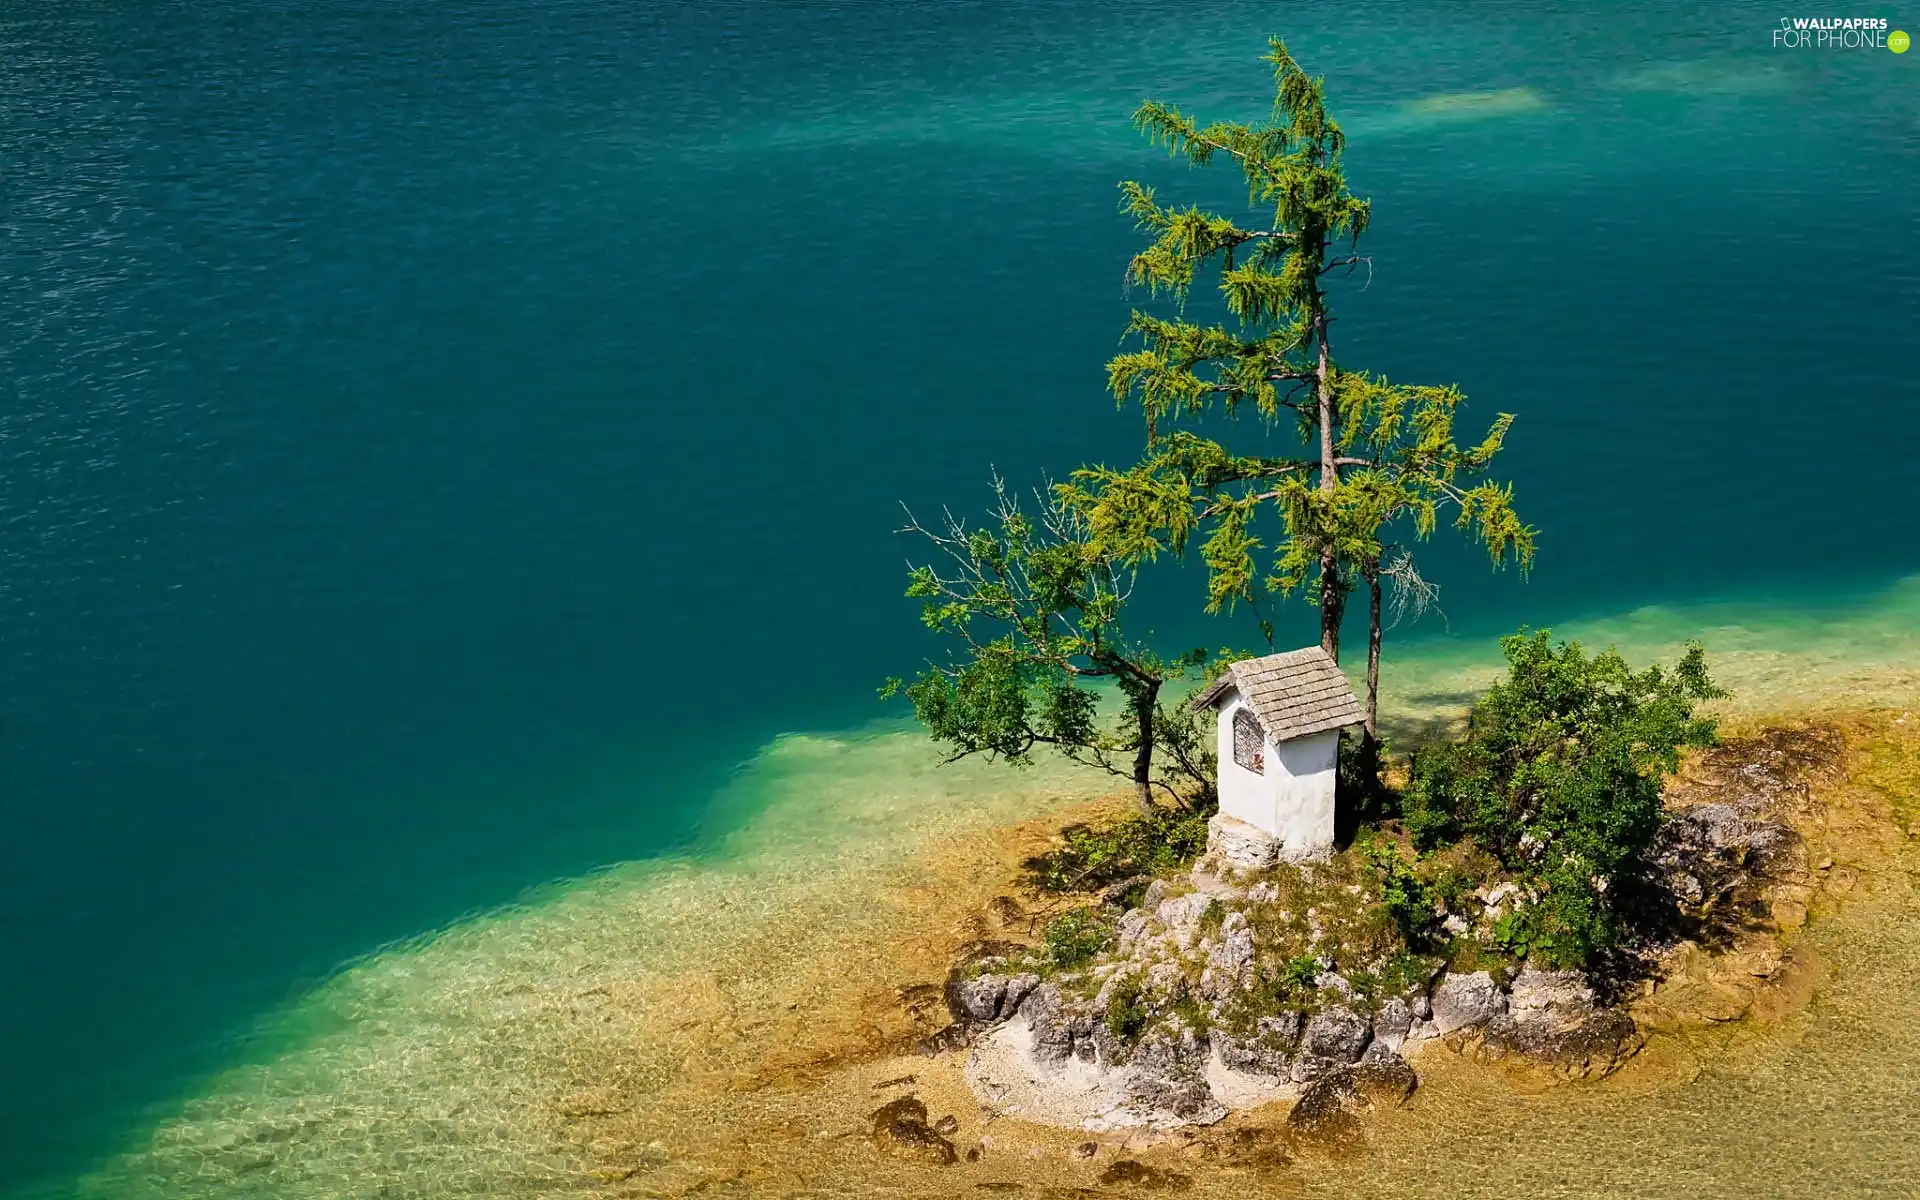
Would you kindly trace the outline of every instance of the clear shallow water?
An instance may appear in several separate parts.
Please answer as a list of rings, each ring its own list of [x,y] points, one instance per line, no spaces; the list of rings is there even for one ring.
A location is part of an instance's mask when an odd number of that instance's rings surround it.
[[[0,1180],[21,1181],[79,1162],[248,1044],[238,1031],[354,956],[557,876],[684,847],[751,814],[774,793],[722,789],[733,767],[781,731],[848,729],[872,717],[871,685],[926,651],[900,588],[896,509],[979,498],[989,462],[1017,480],[1129,453],[1134,429],[1098,392],[1124,313],[1118,271],[1136,239],[1112,210],[1115,179],[1136,174],[1225,202],[1232,186],[1173,170],[1124,131],[1125,112],[1149,92],[1233,116],[1260,111],[1263,9],[984,4],[954,9],[512,6],[469,1],[405,14],[318,5],[13,6],[0,21],[0,269],[8,284],[0,347],[0,755],[0,894],[10,934],[0,965]],[[1506,464],[1546,541],[1532,580],[1488,576],[1465,552],[1435,551],[1453,638],[1420,647],[1421,662],[1507,628],[1711,599],[1804,615],[1759,626],[1784,650],[1807,641],[1836,578],[1862,595],[1919,569],[1916,386],[1903,368],[1920,302],[1920,116],[1911,55],[1775,55],[1764,44],[1777,13],[1740,6],[1562,6],[1550,17],[1381,5],[1310,6],[1286,32],[1351,117],[1355,185],[1376,197],[1373,285],[1343,298],[1344,352],[1402,378],[1461,381],[1480,415],[1520,413]],[[1190,619],[1182,582],[1153,599],[1170,640],[1244,641],[1247,633]],[[1897,640],[1905,602],[1863,601]],[[1832,645],[1869,663],[1889,650],[1873,639]]]

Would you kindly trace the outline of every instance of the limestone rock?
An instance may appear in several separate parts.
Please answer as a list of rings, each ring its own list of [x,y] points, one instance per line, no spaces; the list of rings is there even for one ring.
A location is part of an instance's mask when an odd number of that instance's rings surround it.
[[[1509,1011],[1515,1022],[1526,1023],[1547,1022],[1557,1027],[1577,1024],[1593,1013],[1595,994],[1585,975],[1576,970],[1548,971],[1525,968],[1516,975],[1510,987]]]
[[[1304,1024],[1304,1015],[1297,1011],[1259,1018],[1253,1031],[1245,1036],[1234,1036],[1218,1030],[1212,1034],[1212,1041],[1223,1064],[1232,1070],[1281,1079],[1290,1079]]]
[[[1168,929],[1182,949],[1191,949],[1200,936],[1201,925],[1208,911],[1215,902],[1211,896],[1198,892],[1161,901],[1157,911],[1158,920]]]
[[[1443,1035],[1461,1029],[1481,1025],[1507,1010],[1507,1001],[1488,971],[1466,974],[1447,974],[1435,989],[1431,998],[1432,1017],[1437,1033]]]
[[[1541,1020],[1519,1021],[1510,1014],[1499,1014],[1485,1025],[1482,1044],[1486,1051],[1496,1054],[1514,1054],[1534,1059],[1571,1078],[1602,1077],[1611,1073],[1642,1048],[1645,1039],[1630,1016],[1619,1009],[1601,1009],[1570,1025]]]
[[[1400,1050],[1414,1021],[1414,1011],[1407,1001],[1398,997],[1388,999],[1381,1004],[1373,1019],[1374,1046],[1396,1053]]]
[[[1309,1141],[1336,1142],[1350,1140],[1360,1133],[1358,1114],[1375,1107],[1402,1105],[1417,1087],[1417,1078],[1410,1066],[1396,1055],[1334,1069],[1320,1076],[1305,1091],[1288,1116],[1288,1127]]]
[[[1204,1069],[1211,1050],[1208,1041],[1183,1023],[1176,1022],[1149,1030],[1132,1054],[1127,1091],[1128,1106],[1147,1117],[1169,1117],[1178,1122],[1206,1124],[1221,1120],[1228,1111],[1213,1095],[1204,1079]]]
[[[1281,858],[1281,845],[1278,839],[1247,823],[1223,814],[1217,814],[1208,821],[1208,853],[1227,866],[1240,870],[1257,871],[1272,868]]]
[[[1328,1007],[1313,1014],[1306,1022],[1301,1041],[1302,1055],[1331,1060],[1343,1066],[1358,1060],[1372,1036],[1372,1025],[1367,1017],[1342,1004]]]
[[[1097,1056],[1093,1039],[1096,1023],[1093,1011],[1086,1003],[1063,992],[1055,983],[1042,983],[1031,992],[1021,1010],[1028,1020],[1032,1035],[1032,1057],[1040,1064],[1056,1068],[1075,1058],[1092,1062]]]

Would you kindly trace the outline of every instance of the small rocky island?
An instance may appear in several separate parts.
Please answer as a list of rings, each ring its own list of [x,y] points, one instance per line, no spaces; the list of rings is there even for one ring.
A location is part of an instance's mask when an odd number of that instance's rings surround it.
[[[1654,771],[1655,823],[1632,863],[1592,882],[1609,907],[1611,940],[1570,965],[1567,937],[1539,916],[1558,877],[1528,866],[1551,856],[1528,848],[1502,855],[1475,837],[1417,840],[1436,818],[1414,805],[1337,845],[1331,832],[1332,756],[1300,754],[1289,740],[1318,737],[1355,713],[1328,685],[1330,664],[1302,651],[1237,667],[1197,701],[1219,716],[1221,761],[1243,772],[1282,763],[1306,765],[1276,787],[1267,768],[1259,791],[1235,790],[1224,767],[1218,812],[1167,814],[1158,823],[1174,840],[1205,822],[1205,843],[1174,869],[1109,878],[1129,856],[1111,853],[1070,887],[1040,892],[1030,940],[985,940],[968,946],[944,987],[952,1024],[925,1042],[926,1053],[964,1053],[967,1083],[988,1111],[1040,1124],[1093,1131],[1163,1131],[1214,1125],[1232,1112],[1292,1101],[1288,1126],[1303,1138],[1341,1139],[1368,1109],[1404,1103],[1416,1090],[1420,1058],[1438,1050],[1578,1079],[1609,1075],[1642,1048],[1648,1028],[1737,1015],[1784,962],[1779,932],[1799,924],[1832,862],[1812,862],[1799,828],[1811,816],[1811,786],[1838,770],[1845,740],[1830,730],[1778,728],[1700,748],[1679,771]],[[1066,829],[1059,853],[1080,864],[1111,830]],[[1286,806],[1295,794],[1320,812],[1306,823]],[[1250,745],[1246,712],[1260,722]],[[1059,859],[1034,866],[1062,873]]]

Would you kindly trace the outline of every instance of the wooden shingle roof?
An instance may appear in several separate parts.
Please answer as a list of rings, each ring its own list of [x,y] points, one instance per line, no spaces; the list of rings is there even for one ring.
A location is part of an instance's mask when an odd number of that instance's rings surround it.
[[[1193,702],[1196,709],[1212,708],[1229,688],[1237,689],[1274,741],[1279,742],[1364,723],[1364,711],[1351,685],[1332,658],[1319,645],[1303,649],[1235,662]]]

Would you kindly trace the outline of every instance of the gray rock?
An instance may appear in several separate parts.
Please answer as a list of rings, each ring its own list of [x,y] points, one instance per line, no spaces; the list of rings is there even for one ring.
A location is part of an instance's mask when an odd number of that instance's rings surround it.
[[[1199,938],[1202,923],[1207,912],[1215,902],[1211,896],[1198,892],[1161,901],[1157,910],[1158,919],[1173,935],[1177,943],[1184,949],[1190,949]]]
[[[955,1017],[978,1023],[989,1023],[998,1019],[1001,1007],[1005,1000],[1008,980],[1005,976],[988,973],[972,978],[957,981],[953,991]]]
[[[1259,1018],[1252,1032],[1245,1036],[1235,1036],[1216,1030],[1210,1037],[1223,1064],[1233,1070],[1283,1079],[1291,1078],[1305,1020],[1301,1012],[1286,1012],[1278,1015]]]
[[[1272,868],[1281,858],[1282,845],[1278,839],[1251,825],[1223,814],[1217,814],[1208,821],[1208,853],[1230,867],[1241,870],[1256,871]]]
[[[1373,1019],[1374,1044],[1396,1054],[1404,1043],[1414,1020],[1414,1009],[1403,998],[1394,997],[1382,1002]]]
[[[1023,973],[1009,978],[999,1012],[999,1020],[1009,1020],[1017,1013],[1033,990],[1039,985],[1040,978],[1037,974]]]
[[[1237,977],[1244,976],[1252,966],[1255,950],[1253,937],[1244,912],[1232,911],[1225,916],[1220,927],[1219,941],[1209,958],[1210,965]]]
[[[1163,880],[1155,879],[1147,888],[1143,898],[1141,907],[1150,912],[1157,910],[1167,891],[1167,885]]]
[[[1449,974],[1443,978],[1431,997],[1432,1018],[1437,1032],[1442,1035],[1461,1029],[1477,1026],[1506,1011],[1508,1002],[1489,972],[1483,971],[1463,975]]]
[[[1044,983],[1033,989],[1022,1008],[1033,1033],[1032,1056],[1040,1064],[1056,1068],[1075,1058],[1091,1061],[1097,1056],[1093,1040],[1096,1023],[1092,1010],[1081,1001],[1063,992],[1055,983]]]
[[[1205,1065],[1211,1051],[1208,1041],[1183,1023],[1175,1022],[1149,1030],[1133,1054],[1126,1091],[1128,1107],[1143,1115],[1194,1124],[1210,1124],[1223,1118],[1228,1110],[1214,1097],[1204,1079]]]
[[[1551,972],[1525,968],[1515,977],[1510,987],[1509,1012],[1516,1022],[1546,1022],[1556,1025],[1578,1024],[1593,1012],[1595,993],[1583,973],[1573,970]]]
[[[1349,1064],[1358,1060],[1372,1036],[1372,1026],[1368,1018],[1344,1005],[1336,1005],[1314,1013],[1306,1022],[1301,1041],[1301,1054],[1312,1057],[1328,1059],[1342,1065]]]
[[[1117,948],[1123,954],[1132,954],[1147,934],[1153,918],[1149,909],[1137,908],[1129,911],[1122,916],[1116,927]]]
[[[1601,1077],[1610,1074],[1644,1046],[1644,1038],[1629,1015],[1617,1009],[1601,1009],[1570,1025],[1544,1021],[1519,1021],[1507,1013],[1494,1018],[1484,1027],[1483,1046],[1489,1053],[1527,1056],[1570,1078]]]
[[[1187,990],[1187,977],[1179,964],[1171,962],[1160,962],[1149,968],[1146,978],[1146,990],[1161,1002],[1171,1004],[1183,999]]]
[[[1341,1142],[1358,1136],[1360,1129],[1357,1115],[1370,1109],[1404,1104],[1418,1084],[1412,1068],[1399,1056],[1386,1056],[1358,1064],[1332,1068],[1315,1079],[1296,1103],[1288,1118],[1288,1128],[1308,1141]]]
[[[1413,1016],[1419,1020],[1426,1020],[1432,1018],[1432,1008],[1430,1000],[1427,996],[1422,995],[1415,998],[1413,1002]]]

